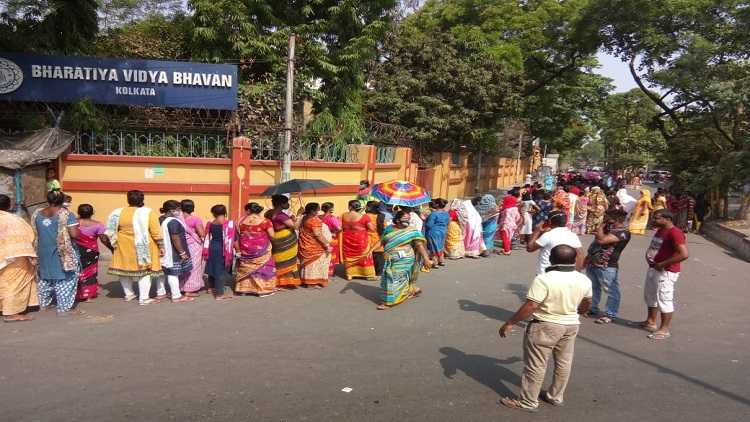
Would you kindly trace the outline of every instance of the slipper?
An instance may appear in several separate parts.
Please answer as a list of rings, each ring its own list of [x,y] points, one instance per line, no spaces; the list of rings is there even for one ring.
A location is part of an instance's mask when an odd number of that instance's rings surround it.
[[[519,410],[531,413],[535,413],[538,412],[538,408],[531,408],[523,407],[519,400],[514,398],[506,397],[502,397],[499,401],[502,405],[511,409]]]
[[[221,296],[219,296],[215,297],[215,300],[222,301],[226,300],[230,300],[233,299],[233,296],[223,295]]]
[[[608,324],[612,322],[612,320],[611,318],[606,316],[603,316],[594,321],[597,324]]]
[[[138,297],[135,295],[131,295],[133,296],[126,296],[124,297],[124,301],[129,302],[134,300]]]
[[[156,299],[149,298],[149,299],[143,301],[139,301],[139,305],[141,306],[145,306],[149,305],[156,304],[160,303],[160,301]]]
[[[667,339],[671,337],[671,333],[667,332],[665,333],[659,332],[655,332],[648,335],[646,337],[652,340],[663,340]]]
[[[564,402],[560,402],[552,400],[548,395],[547,391],[542,391],[539,396],[539,399],[545,402],[546,403],[556,407],[562,407],[564,406]]]
[[[166,295],[157,295],[155,298],[155,300],[159,301],[164,300],[168,298],[168,295],[164,294]]]

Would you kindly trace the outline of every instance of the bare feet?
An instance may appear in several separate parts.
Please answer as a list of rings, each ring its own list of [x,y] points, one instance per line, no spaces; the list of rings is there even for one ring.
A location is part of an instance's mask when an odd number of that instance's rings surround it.
[[[5,316],[3,319],[4,322],[9,323],[18,322],[31,321],[35,319],[31,316],[29,315],[15,314],[17,315],[13,315]]]

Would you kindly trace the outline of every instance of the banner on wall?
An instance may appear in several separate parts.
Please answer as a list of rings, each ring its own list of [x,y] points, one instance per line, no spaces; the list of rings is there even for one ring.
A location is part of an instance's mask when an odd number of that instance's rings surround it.
[[[49,56],[0,52],[0,100],[69,103],[85,99],[101,104],[232,110],[237,109],[237,67],[234,65],[136,59],[119,59],[73,56]]]

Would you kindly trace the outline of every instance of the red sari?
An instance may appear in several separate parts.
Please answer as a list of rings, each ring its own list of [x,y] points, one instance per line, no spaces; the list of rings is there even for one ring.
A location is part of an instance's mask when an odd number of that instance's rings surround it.
[[[346,271],[346,275],[348,279],[355,277],[372,278],[376,277],[370,237],[367,226],[371,221],[370,217],[365,214],[357,222],[343,222],[342,242],[341,249]]]

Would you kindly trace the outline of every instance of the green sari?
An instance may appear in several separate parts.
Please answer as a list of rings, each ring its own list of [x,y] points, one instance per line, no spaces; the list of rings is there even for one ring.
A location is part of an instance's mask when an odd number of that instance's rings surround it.
[[[414,286],[420,266],[411,243],[417,240],[425,242],[425,238],[422,233],[411,227],[400,229],[390,226],[383,231],[382,240],[384,247],[384,254],[385,262],[381,278],[381,287],[383,291],[383,303],[388,306],[394,306],[410,298],[418,289]]]

